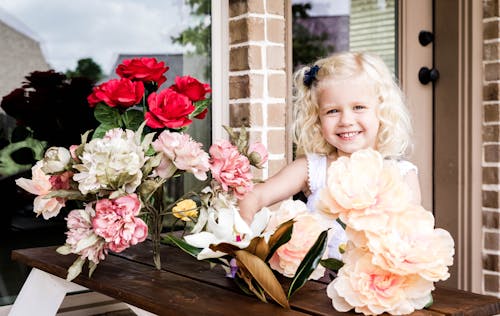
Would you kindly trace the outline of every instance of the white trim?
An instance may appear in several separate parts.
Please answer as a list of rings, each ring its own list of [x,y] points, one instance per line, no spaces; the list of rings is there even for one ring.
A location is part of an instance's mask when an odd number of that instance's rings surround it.
[[[213,141],[221,139],[227,139],[227,134],[224,132],[223,125],[229,125],[229,81],[228,77],[229,69],[229,51],[228,47],[229,37],[228,25],[229,5],[228,0],[211,0],[211,14],[212,24],[211,28],[212,46],[212,137]]]

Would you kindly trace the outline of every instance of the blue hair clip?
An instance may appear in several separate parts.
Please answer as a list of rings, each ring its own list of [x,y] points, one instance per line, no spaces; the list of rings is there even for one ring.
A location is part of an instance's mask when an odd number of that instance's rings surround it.
[[[320,68],[318,65],[314,65],[308,70],[304,73],[304,77],[303,82],[306,87],[310,88],[310,87],[315,79],[316,81],[316,76]]]

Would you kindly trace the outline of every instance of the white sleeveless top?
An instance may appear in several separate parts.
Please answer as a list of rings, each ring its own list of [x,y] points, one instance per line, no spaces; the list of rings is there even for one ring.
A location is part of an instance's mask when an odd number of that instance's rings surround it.
[[[319,198],[320,192],[326,185],[327,167],[327,156],[315,154],[307,154],[308,178],[308,182],[310,193],[306,204],[308,210],[313,211],[316,209],[315,205]],[[330,232],[331,236],[328,246],[329,250],[329,257],[339,259],[341,258],[338,248],[340,244],[348,242],[344,230],[336,220]],[[403,177],[410,171],[413,170],[418,174],[418,170],[416,166],[410,162],[405,160],[398,160],[397,164]]]

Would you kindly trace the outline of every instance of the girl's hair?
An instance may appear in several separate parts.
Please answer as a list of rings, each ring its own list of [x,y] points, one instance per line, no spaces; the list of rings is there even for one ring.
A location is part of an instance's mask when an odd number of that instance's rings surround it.
[[[322,136],[319,115],[319,106],[317,102],[318,92],[329,87],[320,83],[325,80],[341,80],[358,78],[362,76],[367,83],[373,84],[380,101],[377,111],[380,124],[376,142],[376,149],[385,157],[403,155],[410,143],[411,131],[411,123],[408,110],[403,100],[403,95],[391,71],[379,57],[368,53],[351,52],[335,53],[327,58],[319,59],[312,67],[305,66],[294,73],[294,140],[297,146],[297,154],[311,153],[328,154],[335,152],[336,148],[329,144]]]

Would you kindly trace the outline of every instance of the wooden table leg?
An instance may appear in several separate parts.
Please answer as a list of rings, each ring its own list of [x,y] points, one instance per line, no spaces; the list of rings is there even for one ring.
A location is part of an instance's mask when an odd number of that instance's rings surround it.
[[[37,269],[33,268],[15,301],[10,311],[9,316],[37,315],[44,316],[52,316],[56,314],[67,292],[87,290],[85,287],[70,282]]]

